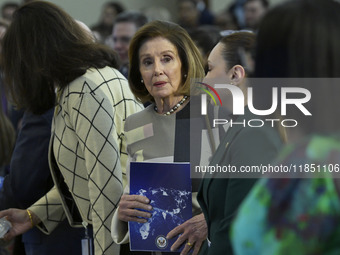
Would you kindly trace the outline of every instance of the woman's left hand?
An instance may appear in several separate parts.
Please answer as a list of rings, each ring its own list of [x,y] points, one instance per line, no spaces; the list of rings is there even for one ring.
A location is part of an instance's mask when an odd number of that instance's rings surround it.
[[[186,242],[185,246],[180,255],[186,255],[192,248],[193,250],[192,255],[196,255],[199,251],[202,244],[207,238],[207,225],[203,213],[202,213],[188,220],[168,233],[167,239],[170,239],[180,234],[181,234],[171,248],[171,251],[175,251],[185,242]]]
[[[32,224],[37,225],[40,221],[40,220],[34,213],[30,211],[30,217],[29,215],[27,211],[28,210],[16,209],[6,209],[8,210],[1,211],[0,214],[0,218],[6,217],[7,220],[11,222],[12,226],[8,232],[4,237],[4,239],[8,241],[17,236],[26,232],[32,228],[33,226]],[[29,218],[32,217],[31,219]]]

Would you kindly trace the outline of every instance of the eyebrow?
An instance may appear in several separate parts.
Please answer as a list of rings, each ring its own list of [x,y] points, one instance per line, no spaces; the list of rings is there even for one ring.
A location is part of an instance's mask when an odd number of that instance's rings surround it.
[[[175,52],[174,52],[171,50],[165,50],[167,51],[162,51],[161,54],[170,53],[174,54],[175,55],[176,55]],[[143,54],[139,56],[141,57],[139,58],[146,57],[150,56],[150,54]]]
[[[166,51],[161,52],[161,54],[167,53],[171,53],[176,55],[175,52],[174,52],[170,50],[166,50]]]

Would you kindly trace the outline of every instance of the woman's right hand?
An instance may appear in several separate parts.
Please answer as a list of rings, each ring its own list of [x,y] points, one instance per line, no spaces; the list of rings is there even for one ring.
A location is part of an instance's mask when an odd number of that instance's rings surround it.
[[[118,216],[119,220],[127,222],[130,221],[135,221],[141,223],[146,223],[147,219],[145,218],[151,218],[152,214],[152,213],[147,212],[139,210],[140,209],[151,211],[153,206],[149,205],[150,201],[147,197],[139,195],[123,195],[121,198],[119,205],[118,212]]]

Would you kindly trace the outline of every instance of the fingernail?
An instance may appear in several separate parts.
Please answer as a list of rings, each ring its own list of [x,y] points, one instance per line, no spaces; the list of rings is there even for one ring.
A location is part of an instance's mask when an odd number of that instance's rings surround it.
[[[152,206],[148,206],[148,209],[151,210],[152,208]]]
[[[149,203],[149,199],[146,199],[145,202],[148,203]]]

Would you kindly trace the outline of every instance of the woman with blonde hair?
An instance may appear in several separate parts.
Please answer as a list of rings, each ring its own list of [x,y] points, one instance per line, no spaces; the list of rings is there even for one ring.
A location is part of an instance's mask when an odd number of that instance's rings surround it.
[[[190,119],[190,86],[192,78],[203,78],[204,74],[200,52],[184,29],[173,23],[162,21],[154,21],[145,25],[136,33],[131,42],[129,52],[130,67],[129,76],[129,82],[132,92],[142,103],[151,102],[149,106],[142,111],[127,118],[125,128],[128,155],[131,161],[166,162],[190,162],[190,156]],[[114,214],[111,231],[114,242],[121,243],[128,243],[128,222],[133,221],[145,223],[147,221],[139,217],[151,218],[150,200],[146,197],[138,195],[129,195],[129,185],[120,201],[118,210]],[[196,255],[206,237],[206,224],[196,199],[198,183],[193,181],[193,217],[169,233],[167,237],[172,238],[181,233],[171,250],[176,250],[181,244],[185,244],[182,253],[186,254],[191,248]],[[144,208],[147,212],[138,210]]]

